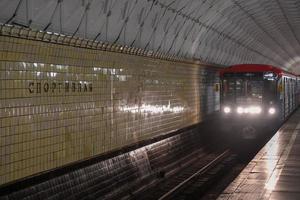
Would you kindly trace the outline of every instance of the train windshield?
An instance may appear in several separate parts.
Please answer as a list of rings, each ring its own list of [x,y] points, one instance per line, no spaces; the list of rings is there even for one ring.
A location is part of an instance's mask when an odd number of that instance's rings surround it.
[[[263,96],[271,96],[266,94],[270,92],[268,92],[266,87],[267,85],[269,89],[269,84],[264,83],[270,81],[265,81],[263,77],[263,73],[225,73],[222,82],[222,96],[224,103],[241,105],[246,104],[261,104],[263,100]]]

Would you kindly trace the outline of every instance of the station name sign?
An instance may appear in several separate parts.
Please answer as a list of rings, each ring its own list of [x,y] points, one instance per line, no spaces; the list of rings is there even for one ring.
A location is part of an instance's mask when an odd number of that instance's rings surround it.
[[[29,82],[28,87],[28,91],[33,94],[36,93],[73,93],[92,92],[93,90],[92,83],[84,82],[70,82],[64,81],[66,82]]]

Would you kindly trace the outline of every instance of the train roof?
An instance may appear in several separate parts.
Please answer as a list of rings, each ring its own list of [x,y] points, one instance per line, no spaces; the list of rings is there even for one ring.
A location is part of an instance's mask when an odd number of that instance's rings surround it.
[[[269,72],[271,71],[279,75],[284,75],[282,74],[293,76],[298,76],[294,74],[281,69],[281,68],[270,65],[260,64],[240,64],[236,65],[230,66],[221,70],[220,73],[221,77],[224,73],[233,73],[252,72]]]

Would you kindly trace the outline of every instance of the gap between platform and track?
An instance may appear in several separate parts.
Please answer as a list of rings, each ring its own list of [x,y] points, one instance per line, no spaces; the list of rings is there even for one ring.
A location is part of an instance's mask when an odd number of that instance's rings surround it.
[[[168,192],[166,193],[157,200],[164,200],[169,199],[178,192],[182,188],[186,185],[192,181],[196,178],[205,173],[210,169],[215,166],[222,161],[224,161],[222,160],[230,154],[229,148],[222,153],[216,157],[216,158],[200,169],[192,175],[185,180],[183,181],[175,187]]]

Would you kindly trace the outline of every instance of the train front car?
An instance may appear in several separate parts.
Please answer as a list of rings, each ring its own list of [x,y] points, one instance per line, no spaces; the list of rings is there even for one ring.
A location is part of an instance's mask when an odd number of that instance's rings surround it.
[[[267,65],[243,64],[245,65],[237,65],[226,68],[220,72],[221,80],[221,110],[224,127],[238,138],[247,139],[253,139],[258,138],[263,131],[274,122],[279,122],[281,117],[280,88],[282,72],[280,69]]]

